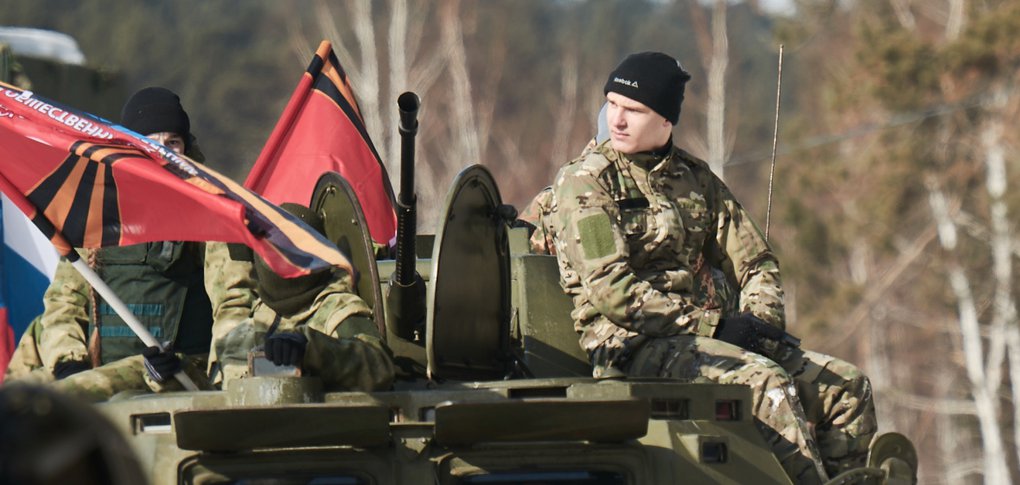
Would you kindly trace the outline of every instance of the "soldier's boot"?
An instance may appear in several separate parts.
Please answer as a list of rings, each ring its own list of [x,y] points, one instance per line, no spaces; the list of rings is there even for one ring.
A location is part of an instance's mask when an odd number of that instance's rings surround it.
[[[869,467],[882,469],[886,474],[885,484],[892,485],[912,485],[917,483],[918,457],[912,442],[900,433],[891,432],[883,434],[874,440],[870,449],[867,463]]]
[[[917,483],[917,473],[918,463],[916,451],[911,442],[904,436],[898,433],[887,433],[880,436],[872,443],[868,454],[859,467],[847,469],[832,478],[824,485],[913,485]]]
[[[869,446],[874,436],[874,428],[869,429],[863,434],[854,434],[858,427],[841,428],[815,429],[815,435],[819,448],[821,459],[829,476],[835,476],[847,471],[867,466],[867,459],[869,451]]]

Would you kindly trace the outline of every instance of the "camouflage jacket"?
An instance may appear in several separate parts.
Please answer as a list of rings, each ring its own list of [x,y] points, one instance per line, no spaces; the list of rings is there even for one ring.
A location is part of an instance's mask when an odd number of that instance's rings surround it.
[[[41,327],[37,344],[39,355],[44,366],[51,371],[58,362],[74,360],[89,361],[87,329],[92,316],[92,298],[90,294],[90,285],[68,261],[62,260],[58,265],[53,281],[44,295],[45,308],[39,323]],[[210,242],[204,244],[204,284],[211,303],[214,326],[223,325],[229,328],[248,317],[255,299],[251,262],[232,259],[226,243]]]
[[[305,374],[318,376],[322,379],[327,390],[356,390],[363,391],[382,390],[390,387],[394,378],[394,367],[391,356],[372,317],[372,313],[365,301],[355,294],[350,276],[343,272],[337,272],[335,277],[315,298],[309,307],[295,314],[286,316],[278,314],[261,300],[256,300],[251,318],[225,333],[221,333],[224,327],[216,326],[214,344],[217,361],[213,363],[223,374],[214,378],[222,385],[233,379],[244,377],[247,373],[249,352],[261,346],[270,327],[279,319],[275,332],[300,332],[308,339],[302,370]]]
[[[674,146],[665,156],[649,154],[622,155],[603,142],[560,169],[553,186],[554,196],[545,222],[554,239],[563,288],[574,300],[573,318],[584,349],[590,353],[601,346],[619,349],[628,338],[638,334],[657,337],[681,334],[711,336],[727,305],[717,300],[710,280],[713,272],[723,274],[731,287],[740,289],[738,311],[748,311],[777,326],[784,328],[783,294],[777,261],[757,226],[707,164]]]

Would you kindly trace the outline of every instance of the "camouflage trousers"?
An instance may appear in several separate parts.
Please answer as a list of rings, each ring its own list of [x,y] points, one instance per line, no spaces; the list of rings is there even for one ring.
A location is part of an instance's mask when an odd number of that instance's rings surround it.
[[[749,385],[752,389],[752,408],[758,427],[794,483],[818,483],[846,469],[865,465],[869,443],[876,431],[876,420],[869,381],[855,366],[830,356],[798,349],[785,349],[777,355],[778,363],[763,356],[712,338],[685,335],[667,338],[651,339],[636,352],[624,369],[630,376],[682,378],[706,378],[717,383]]]
[[[106,401],[118,393],[126,391],[154,392],[177,391],[183,390],[182,385],[174,378],[163,383],[159,383],[150,378],[144,366],[144,359],[140,354],[105,364],[97,368],[78,373],[53,383],[54,387],[63,392],[91,402]],[[186,356],[182,354],[176,354],[182,359],[182,369],[201,390],[212,390],[206,371],[207,359],[205,355]]]
[[[830,476],[865,465],[870,444],[877,431],[877,420],[872,391],[871,383],[858,367],[848,362],[825,354],[783,346],[775,356],[776,360],[794,380],[802,407],[816,438],[824,465]]]

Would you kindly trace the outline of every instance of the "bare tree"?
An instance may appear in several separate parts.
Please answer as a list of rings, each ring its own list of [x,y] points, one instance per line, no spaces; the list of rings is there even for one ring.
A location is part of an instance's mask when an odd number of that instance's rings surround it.
[[[983,475],[987,483],[1011,483],[1007,460],[999,422],[999,410],[997,392],[1000,383],[991,381],[988,374],[999,375],[994,356],[989,363],[992,367],[988,368],[983,360],[986,349],[982,341],[977,307],[970,280],[956,254],[958,246],[958,233],[956,224],[953,220],[947,199],[935,180],[929,180],[927,184],[931,209],[938,228],[939,241],[947,255],[947,268],[949,283],[957,302],[960,331],[964,349],[965,367],[976,409],[976,413],[980,426],[984,457]]]
[[[577,113],[579,99],[578,95],[579,73],[579,56],[577,46],[575,45],[566,49],[563,57],[560,80],[561,84],[561,105],[557,115],[562,121],[556,124],[553,136],[553,146],[550,159],[559,161],[568,160],[572,152],[577,151],[577,147],[572,145],[571,133],[573,129],[572,121]]]
[[[945,36],[948,41],[956,40],[964,29],[967,19],[965,9],[966,4],[965,0],[948,0],[949,8],[948,17],[945,26]]]
[[[907,30],[914,30],[916,27],[916,19],[910,9],[910,0],[890,0],[890,3],[896,15],[896,17],[902,27]]]
[[[1012,273],[1013,257],[1012,252],[1013,240],[1007,205],[1005,201],[1007,175],[1005,159],[1006,148],[1003,139],[1007,117],[1003,117],[1004,111],[1008,106],[1010,96],[1008,90],[1001,86],[993,91],[990,107],[991,115],[981,131],[981,145],[985,155],[984,160],[987,172],[986,185],[990,201],[990,216],[992,265],[995,284],[993,299],[992,334],[991,341],[995,342],[989,364],[997,369],[1001,367],[1003,355],[1009,349],[1009,371],[1013,403],[1013,416],[1020,416],[1020,328],[1018,328],[1016,303],[1013,298]],[[1020,422],[1014,418],[1014,444],[1020,444]],[[1015,452],[1020,454],[1020,446],[1015,446]]]
[[[727,89],[726,77],[729,60],[729,49],[727,27],[727,0],[716,0],[713,5],[710,32],[706,28],[706,23],[700,2],[692,0],[689,3],[696,37],[703,65],[707,73],[706,125],[705,147],[707,152],[706,160],[714,173],[724,180],[724,166],[730,151],[726,135],[726,113]]]
[[[451,99],[453,116],[451,131],[456,134],[459,141],[458,155],[471,164],[478,163],[480,159],[479,135],[474,115],[474,104],[472,100],[471,81],[469,76],[459,7],[460,0],[445,0],[441,5],[441,25],[443,44],[449,52],[449,58],[447,66],[452,83]],[[458,158],[449,155],[447,159]]]

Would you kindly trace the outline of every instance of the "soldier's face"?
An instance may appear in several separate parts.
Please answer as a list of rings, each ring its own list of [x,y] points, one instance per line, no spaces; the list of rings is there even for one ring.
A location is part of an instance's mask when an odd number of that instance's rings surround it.
[[[177,133],[169,132],[159,132],[157,133],[148,134],[147,137],[165,146],[178,154],[183,154],[185,147],[185,142],[183,137]]]
[[[607,96],[607,122],[610,132],[611,145],[613,149],[625,154],[630,154],[654,150],[663,147],[669,139],[672,128],[672,124],[663,117],[642,103],[614,92],[609,92]]]

